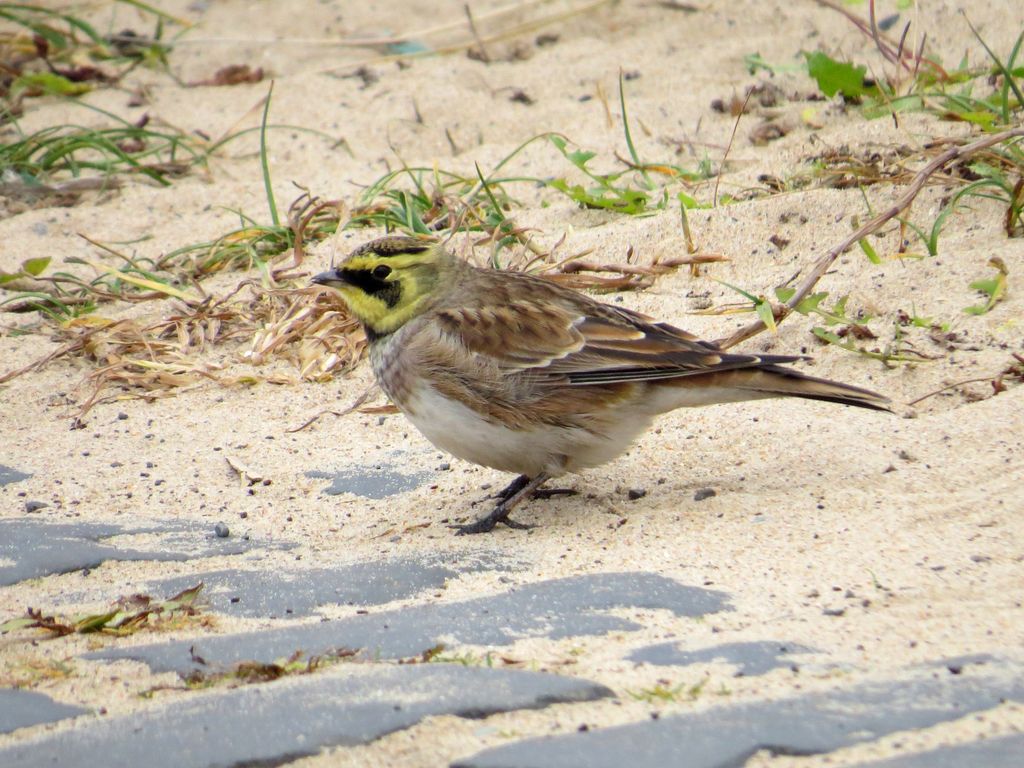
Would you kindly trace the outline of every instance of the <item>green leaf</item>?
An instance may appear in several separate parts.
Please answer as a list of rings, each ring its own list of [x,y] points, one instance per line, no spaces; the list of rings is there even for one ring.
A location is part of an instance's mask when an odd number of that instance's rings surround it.
[[[776,73],[774,67],[763,58],[760,53],[756,52],[744,56],[743,60],[749,74],[754,75],[760,68],[772,74]]]
[[[19,618],[12,619],[0,624],[0,633],[4,633],[32,626],[37,624],[38,620],[30,617],[21,617]]]
[[[772,307],[768,301],[763,300],[756,302],[756,312],[759,318],[764,323],[765,327],[774,333],[777,333],[777,328]]]
[[[967,111],[965,112],[956,112],[956,117],[970,123],[978,126],[984,130],[990,130],[996,123],[998,117],[994,112],[980,111]]]
[[[717,278],[711,278],[718,282],[735,291],[743,296],[753,303],[756,304],[764,300],[738,287]]]
[[[795,71],[800,69],[800,65],[795,63],[791,64],[773,64],[765,60],[760,53],[754,53],[745,55],[743,59],[744,64],[751,75],[755,74],[758,70],[762,69],[774,75],[783,72]]]
[[[566,154],[567,159],[582,170],[584,170],[587,162],[597,155],[595,152],[583,150],[577,150]]]
[[[808,315],[813,312],[824,315],[823,311],[819,307],[823,300],[829,296],[828,292],[821,291],[811,294],[800,300],[794,308],[795,311],[804,315]],[[795,294],[796,290],[791,287],[780,287],[775,289],[775,293],[779,300],[784,303],[788,302]]]
[[[96,632],[101,630],[118,616],[120,610],[114,610],[107,613],[87,616],[75,621],[74,627],[77,632],[82,633],[87,633]]]
[[[985,178],[994,180],[1003,178],[1003,172],[988,164],[981,161],[977,161],[968,166],[971,172]]]
[[[789,301],[796,292],[796,288],[781,286],[774,289],[775,294],[779,301],[784,303]]]
[[[701,203],[690,195],[683,192],[678,192],[677,198],[684,209],[707,209],[711,207],[710,205]]]
[[[604,189],[588,190],[579,185],[570,185],[563,179],[556,179],[548,182],[549,186],[562,192],[579,204],[588,208],[613,210],[634,215],[645,212],[647,205],[647,195],[639,190],[620,189]]]
[[[970,288],[977,291],[982,292],[990,296],[994,294],[998,289],[999,281],[996,277],[991,279],[981,280],[970,283]]]
[[[816,310],[823,300],[828,296],[828,292],[817,292],[807,296],[798,303],[796,307],[797,311],[804,313]]]
[[[816,52],[812,54],[806,54],[809,75],[817,81],[819,89],[827,96],[831,97],[841,91],[846,99],[856,100],[873,90],[865,85],[864,77],[866,73],[866,67],[862,65],[858,66],[845,62],[839,62],[820,52]]]
[[[204,583],[200,582],[195,586],[184,590],[173,596],[162,604],[163,609],[169,612],[175,611],[185,607],[191,607],[195,602],[204,587]]]
[[[77,96],[93,90],[89,84],[81,82],[76,83],[61,75],[51,72],[37,72],[22,75],[15,79],[11,86],[11,92],[16,93],[31,89],[38,89],[48,94],[62,96]]]
[[[806,315],[813,311],[818,311],[820,303],[828,296],[828,292],[818,292],[807,296],[798,303],[794,310],[800,313]]]
[[[22,268],[24,272],[33,277],[38,277],[47,268],[51,261],[51,257],[39,257],[26,260],[22,263]]]
[[[871,263],[876,264],[880,264],[881,260],[874,248],[867,240],[866,238],[862,238],[858,241],[858,245],[865,254]]]
[[[835,333],[820,326],[816,326],[812,328],[812,333],[820,339],[828,343],[841,347],[850,351],[858,351],[852,343],[845,341]]]
[[[993,278],[975,281],[970,284],[971,288],[987,295],[988,299],[984,305],[977,305],[965,308],[966,313],[974,315],[984,314],[991,310],[1005,295],[1007,288],[1007,279],[1008,271],[1002,259],[993,256],[987,263],[996,269],[997,273]]]
[[[972,282],[969,287],[985,294],[989,297],[984,305],[976,305],[965,308],[966,313],[974,315],[980,315],[985,314],[991,310],[1003,297],[1005,293],[1007,282],[1005,274],[1001,273],[994,278]]]

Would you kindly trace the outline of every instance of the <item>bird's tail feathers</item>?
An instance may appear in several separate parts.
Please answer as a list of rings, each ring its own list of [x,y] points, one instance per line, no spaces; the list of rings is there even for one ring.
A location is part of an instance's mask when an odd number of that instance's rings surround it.
[[[883,411],[892,412],[890,399],[867,389],[807,375],[794,370],[773,365],[767,365],[755,368],[737,370],[721,374],[732,379],[729,386],[758,393],[762,396],[791,396]]]

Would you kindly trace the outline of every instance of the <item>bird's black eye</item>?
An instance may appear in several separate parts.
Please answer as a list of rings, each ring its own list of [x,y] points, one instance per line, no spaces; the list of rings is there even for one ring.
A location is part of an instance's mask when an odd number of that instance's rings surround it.
[[[373,277],[379,280],[386,279],[393,270],[387,265],[377,265],[372,271]]]

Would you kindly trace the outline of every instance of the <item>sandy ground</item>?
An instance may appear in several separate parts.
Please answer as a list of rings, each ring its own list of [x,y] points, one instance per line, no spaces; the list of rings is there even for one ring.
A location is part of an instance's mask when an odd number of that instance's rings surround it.
[[[47,519],[128,522],[165,519],[229,523],[235,533],[300,543],[297,550],[267,554],[264,564],[339,564],[400,555],[493,553],[520,562],[516,584],[596,571],[647,570],[729,592],[736,610],[701,624],[655,613],[636,636],[522,642],[508,653],[545,669],[589,677],[622,692],[652,685],[667,672],[622,661],[630,648],[672,637],[694,646],[768,637],[804,643],[848,667],[846,683],[961,654],[1019,655],[1024,637],[1024,387],[995,394],[988,380],[954,387],[911,408],[904,404],[954,382],[995,376],[1023,351],[1020,275],[1024,273],[1024,241],[1005,237],[1000,206],[973,199],[945,225],[936,258],[895,259],[898,231],[890,224],[873,240],[884,261],[876,266],[854,250],[841,257],[819,287],[871,314],[877,349],[893,343],[897,329],[932,361],[891,366],[817,342],[802,315],[745,343],[748,349],[813,355],[807,371],[882,391],[899,404],[897,417],[814,403],[775,401],[668,414],[627,456],[572,480],[581,495],[528,505],[518,516],[540,526],[529,533],[502,529],[485,538],[455,538],[440,521],[476,513],[469,505],[505,476],[453,460],[428,486],[382,501],[322,496],[323,482],[304,473],[384,461],[431,473],[445,460],[399,416],[327,416],[302,432],[288,432],[323,409],[348,406],[372,381],[367,366],[327,383],[301,382],[290,364],[272,363],[289,384],[226,388],[209,383],[151,403],[130,397],[94,408],[79,431],[68,426],[88,391],[86,361],[59,361],[0,386],[0,463],[33,473],[30,479],[0,488],[0,517],[20,517],[27,499],[48,502]],[[270,132],[270,160],[278,201],[291,200],[297,183],[321,196],[353,201],[362,187],[398,164],[488,169],[536,133],[555,130],[597,153],[596,167],[619,170],[614,153],[627,157],[616,90],[621,69],[638,151],[644,158],[693,167],[705,156],[718,168],[736,121],[710,106],[768,80],[788,95],[815,92],[804,70],[749,75],[742,58],[755,51],[772,63],[797,65],[800,50],[823,50],[882,68],[873,44],[838,14],[813,3],[705,2],[689,12],[651,1],[614,3],[489,47],[490,64],[463,54],[382,62],[375,50],[319,44],[329,38],[393,34],[464,19],[462,2],[268,3],[216,0],[159,5],[199,24],[170,56],[171,70],[184,82],[207,77],[225,63],[260,65],[275,77],[271,121],[322,131],[345,145],[293,129]],[[30,209],[0,220],[0,269],[13,270],[27,257],[109,259],[79,234],[152,258],[236,227],[236,210],[267,220],[255,139],[232,144],[202,172],[161,188],[135,180],[119,191],[92,194],[73,207]],[[661,277],[650,290],[607,297],[712,338],[724,337],[751,315],[701,315],[696,310],[738,300],[719,280],[765,294],[868,218],[859,190],[809,189],[689,213],[700,251],[728,257],[695,277],[683,270]],[[794,101],[743,116],[720,181],[721,193],[738,194],[766,174],[789,179],[829,148],[921,147],[935,137],[967,135],[970,127],[918,114],[872,121],[836,103]],[[497,716],[484,722],[436,719],[346,754],[362,765],[440,765],[506,739],[637,720],[651,705],[628,700]],[[515,188],[525,205],[510,214],[544,246],[621,263],[631,247],[636,264],[683,253],[677,207],[641,219],[580,209],[554,192]],[[268,84],[185,88],[161,73],[139,70],[123,85],[89,94],[85,100],[133,121],[144,113],[213,136],[259,121],[253,110]],[[189,564],[107,563],[86,579],[68,573],[0,590],[0,619],[42,605],[70,613],[97,609],[161,576],[188,573]],[[72,676],[32,684],[58,700],[122,712],[147,705],[133,694],[156,683],[136,666],[78,663]],[[944,63],[984,58],[954,2],[932,2],[904,13]],[[56,347],[48,324],[33,315],[0,316],[0,373],[28,364]],[[830,688],[836,672],[733,679],[711,668],[708,691],[728,682],[731,702]],[[914,744],[950,743],[1024,728],[1024,710],[1009,704],[983,715],[909,737]],[[1015,2],[972,3],[971,19],[993,50],[1006,53],[1022,27]],[[0,676],[33,658],[68,658],[109,639],[66,638],[33,646],[0,637]],[[993,311],[975,318],[962,310],[980,299],[968,283],[991,275],[994,254],[1009,267],[1009,292]],[[33,101],[20,122],[24,132],[63,122],[96,123],[97,113],[55,102]],[[537,141],[509,169],[525,176],[567,174],[570,169],[549,145]],[[311,274],[380,231],[350,230],[318,248],[302,267]],[[441,599],[454,600],[503,590],[493,572],[454,579]],[[895,738],[832,755],[833,766],[893,754]],[[948,323],[951,336],[935,341],[924,328],[897,328],[900,311]],[[767,146],[753,146],[749,135],[770,114],[793,129]],[[228,454],[273,481],[251,493],[224,461]],[[912,220],[931,225],[943,192],[927,189],[913,207]],[[209,354],[240,373],[246,340]],[[104,316],[167,314],[169,306],[101,307]],[[876,212],[901,192],[885,184],[866,191]],[[666,712],[699,710],[717,702],[705,697],[661,705]],[[455,250],[483,263],[489,250],[458,237]],[[111,29],[141,24],[136,11],[118,7]],[[129,90],[147,86],[149,104],[129,107]],[[805,758],[758,758],[757,765],[809,764]],[[329,753],[302,763],[325,766],[348,758]],[[214,278],[207,289],[227,290],[238,274]],[[488,1],[472,4],[486,34]],[[695,504],[694,492],[707,486],[718,495]],[[710,200],[712,181],[689,192]],[[629,488],[645,488],[648,495],[631,502]],[[362,65],[372,78],[349,76]]]

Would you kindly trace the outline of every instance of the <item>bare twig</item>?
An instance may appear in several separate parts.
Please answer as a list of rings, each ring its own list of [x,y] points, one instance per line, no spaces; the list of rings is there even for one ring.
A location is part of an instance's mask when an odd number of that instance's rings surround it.
[[[903,39],[901,38],[899,49],[895,55],[889,46],[884,45],[881,39],[876,17],[875,0],[869,0],[869,28],[877,49],[886,59],[893,63],[900,64]],[[904,39],[909,28],[909,23],[904,29]]]
[[[1024,136],[1024,126],[985,136],[969,144],[952,147],[936,157],[917,173],[911,181],[907,190],[892,206],[857,229],[815,262],[809,274],[789,301],[775,309],[775,323],[781,322],[813,289],[822,276],[826,273],[837,257],[865,237],[875,232],[910,206],[931,176],[947,165],[977,153],[992,146],[1014,138]],[[767,327],[758,319],[717,342],[725,350],[763,331]],[[801,272],[797,272],[786,283],[793,281]]]
[[[988,382],[992,384],[996,394],[1006,389],[1003,383],[1004,377],[1011,376],[1024,377],[1024,356],[1014,353],[1013,356],[1016,361],[997,374],[960,380],[923,395],[908,403],[911,407],[924,400],[949,390],[966,384],[984,382]]]
[[[31,363],[19,369],[16,369],[0,375],[0,384],[5,383],[23,374],[30,372],[39,370],[52,361],[84,348],[88,337],[91,334],[86,333]]]
[[[726,161],[731,150],[740,121],[743,115],[746,111],[747,105],[753,93],[754,89],[752,87],[747,89],[745,97],[736,117],[729,141],[726,147],[716,179],[714,189],[712,207],[717,207],[718,203],[718,194],[721,177],[724,172]]]
[[[284,430],[289,433],[299,432],[310,426],[318,420],[324,415],[331,414],[337,417],[342,417],[359,409],[373,396],[379,391],[379,385],[372,384],[352,402],[353,403],[342,411],[336,411],[329,409],[322,410],[297,427],[291,428]]]

